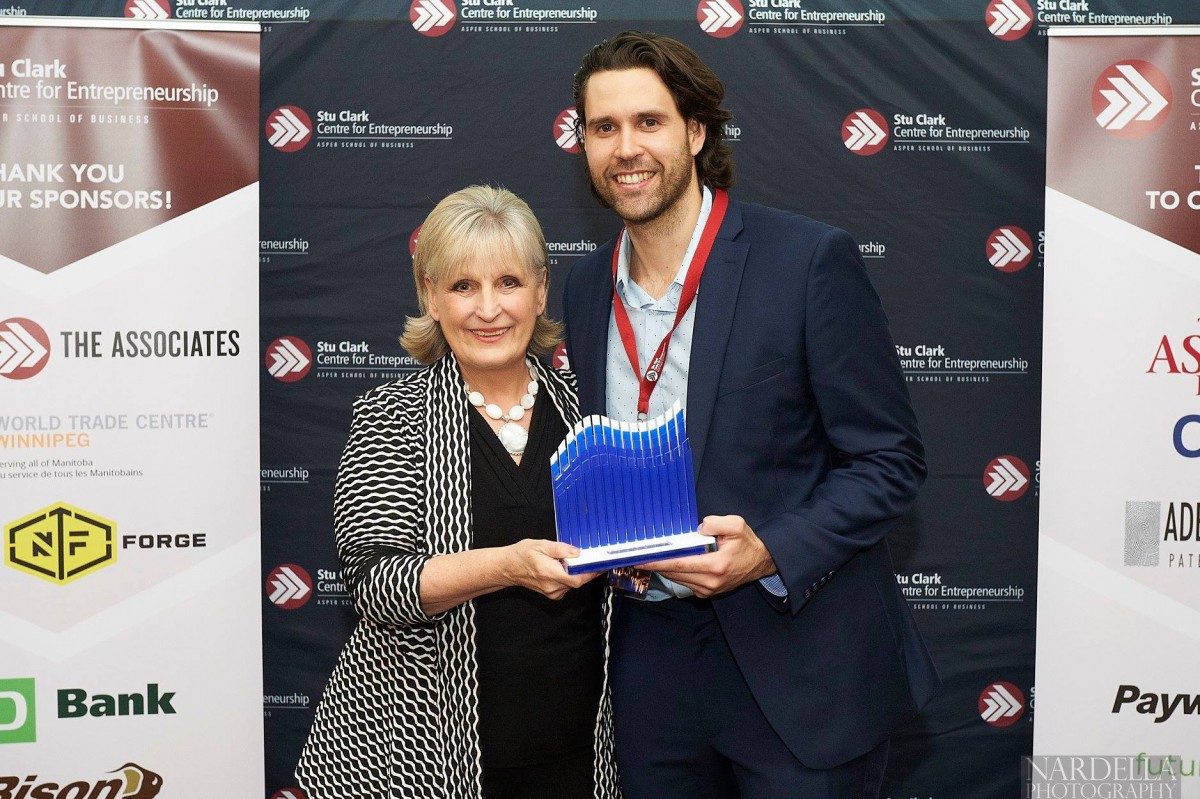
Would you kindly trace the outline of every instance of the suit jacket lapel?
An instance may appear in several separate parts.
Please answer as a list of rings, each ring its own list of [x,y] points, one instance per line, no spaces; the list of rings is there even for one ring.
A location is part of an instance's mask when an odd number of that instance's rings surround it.
[[[606,395],[605,386],[609,325],[612,308],[613,287],[610,266],[616,239],[601,247],[599,254],[599,268],[593,269],[591,273],[579,276],[586,280],[584,318],[578,328],[589,333],[581,340],[572,340],[569,355],[572,367],[580,376],[580,412],[584,415],[601,414],[606,413]]]
[[[693,452],[693,467],[698,480],[705,452],[705,448],[743,272],[749,247],[749,242],[735,240],[742,229],[740,204],[731,201],[704,271],[697,296],[688,377],[688,393],[686,425],[689,442]]]

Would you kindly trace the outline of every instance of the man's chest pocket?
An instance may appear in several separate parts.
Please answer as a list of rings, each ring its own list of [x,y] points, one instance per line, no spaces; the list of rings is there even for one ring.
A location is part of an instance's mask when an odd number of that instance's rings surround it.
[[[742,369],[731,366],[732,372],[727,368],[727,373],[723,375],[718,395],[720,397],[753,388],[778,377],[786,371],[793,363],[793,359],[787,356],[783,356],[752,367],[748,369]]]

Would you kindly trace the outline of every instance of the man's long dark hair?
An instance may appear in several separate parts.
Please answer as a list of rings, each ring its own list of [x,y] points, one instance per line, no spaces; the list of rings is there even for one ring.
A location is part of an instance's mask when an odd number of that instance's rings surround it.
[[[585,57],[573,80],[574,101],[579,116],[578,129],[582,141],[586,123],[584,93],[588,79],[597,72],[642,68],[652,69],[666,86],[683,118],[704,125],[706,132],[705,142],[695,159],[699,182],[710,187],[728,189],[733,183],[733,162],[731,150],[724,140],[724,125],[733,115],[720,107],[725,91],[723,84],[689,47],[675,39],[661,35],[630,30],[597,44]]]

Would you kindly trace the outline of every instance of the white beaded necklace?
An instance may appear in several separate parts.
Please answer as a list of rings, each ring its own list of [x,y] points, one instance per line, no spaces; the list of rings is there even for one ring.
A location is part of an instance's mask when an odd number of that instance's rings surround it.
[[[471,390],[469,385],[465,386],[470,404],[477,408],[481,408],[488,417],[495,420],[503,420],[504,424],[498,429],[498,436],[503,446],[513,456],[522,456],[528,440],[528,432],[516,422],[522,418],[527,410],[533,407],[539,386],[531,368],[529,382],[526,388],[526,392],[520,399],[519,404],[511,407],[506,415],[497,404],[488,404],[480,392]]]

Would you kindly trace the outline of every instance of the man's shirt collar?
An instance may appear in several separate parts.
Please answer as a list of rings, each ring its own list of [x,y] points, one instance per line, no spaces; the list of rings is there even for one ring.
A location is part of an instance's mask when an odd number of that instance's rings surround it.
[[[629,277],[629,268],[631,253],[631,240],[627,234],[621,237],[621,247],[618,259],[616,282],[616,291],[627,307],[644,309],[661,303],[672,309],[678,306],[688,268],[698,246],[704,227],[712,210],[712,193],[705,185],[702,189],[702,206],[687,250],[677,271],[673,281],[661,299],[654,299]]]

